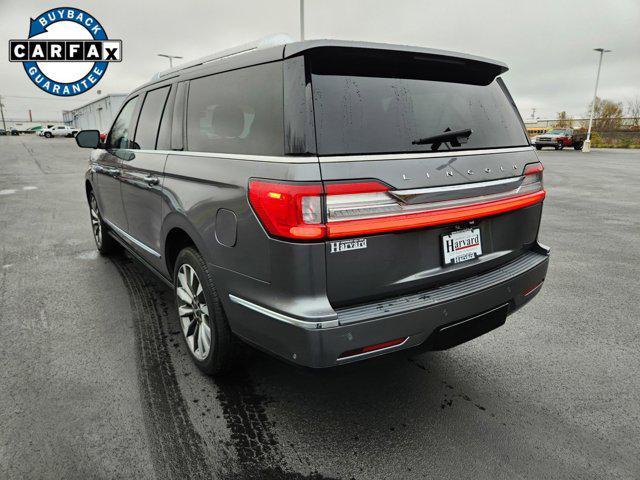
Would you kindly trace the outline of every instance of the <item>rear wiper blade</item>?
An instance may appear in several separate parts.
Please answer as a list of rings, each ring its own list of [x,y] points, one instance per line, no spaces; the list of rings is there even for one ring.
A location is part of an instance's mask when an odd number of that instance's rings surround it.
[[[437,150],[443,142],[449,142],[451,146],[458,147],[467,142],[472,133],[473,133],[471,129],[450,130],[448,127],[443,133],[419,139],[411,142],[415,145],[421,145],[432,144],[431,150]]]

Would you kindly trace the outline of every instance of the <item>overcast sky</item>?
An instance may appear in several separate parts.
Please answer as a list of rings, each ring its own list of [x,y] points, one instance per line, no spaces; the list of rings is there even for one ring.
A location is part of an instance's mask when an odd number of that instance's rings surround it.
[[[565,110],[575,117],[583,115],[593,94],[598,54],[591,49],[602,46],[614,50],[605,56],[598,96],[622,102],[640,95],[640,0],[539,0],[535,1],[449,0],[306,0],[306,37],[349,39],[414,45],[460,51],[502,60],[511,68],[504,77],[524,118],[529,118],[534,107],[539,118],[554,118],[558,111]],[[123,40],[123,62],[111,64],[98,86],[83,95],[62,99],[43,93],[30,82],[20,64],[8,62],[7,52],[0,61],[0,94],[4,99],[6,116],[25,119],[30,108],[36,120],[61,118],[61,110],[74,108],[97,98],[97,88],[104,94],[126,92],[146,81],[157,71],[167,68],[167,59],[156,57],[157,52],[179,55],[188,60],[275,33],[285,33],[296,39],[299,34],[299,0],[257,0],[253,1],[185,0],[167,2],[140,0],[97,0],[52,2],[29,0],[0,0],[0,30],[6,53],[8,40],[28,37],[29,18],[58,6],[73,6],[88,11],[102,23],[109,37]]]

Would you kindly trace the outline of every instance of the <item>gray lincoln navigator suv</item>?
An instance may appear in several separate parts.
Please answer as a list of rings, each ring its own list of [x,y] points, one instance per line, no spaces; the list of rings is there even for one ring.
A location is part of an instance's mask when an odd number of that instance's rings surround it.
[[[508,68],[501,62],[463,54],[413,47],[328,40],[318,40],[266,46],[261,44],[207,57],[161,73],[129,95],[104,141],[96,130],[79,132],[78,145],[92,149],[85,187],[97,249],[105,255],[122,245],[174,289],[178,314],[188,349],[198,367],[211,375],[229,367],[238,339],[295,364],[318,368],[344,364],[400,350],[434,350],[452,347],[502,325],[507,317],[539,292],[548,268],[549,249],[536,241],[545,196],[542,166],[529,141],[514,102],[500,77]]]

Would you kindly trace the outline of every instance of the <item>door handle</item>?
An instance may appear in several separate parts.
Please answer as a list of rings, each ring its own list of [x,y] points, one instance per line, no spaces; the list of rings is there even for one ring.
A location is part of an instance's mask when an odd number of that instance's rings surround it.
[[[159,183],[159,178],[155,176],[150,175],[144,177],[144,181],[149,185],[151,186],[158,185]]]
[[[110,176],[115,177],[119,176],[121,172],[118,168],[107,167],[99,166],[101,165],[96,165],[92,167],[92,169],[95,173],[102,173]]]

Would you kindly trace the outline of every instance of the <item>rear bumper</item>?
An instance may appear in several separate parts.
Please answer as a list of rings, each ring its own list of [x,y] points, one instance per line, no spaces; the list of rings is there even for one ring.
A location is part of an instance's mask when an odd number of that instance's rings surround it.
[[[467,318],[483,322],[487,313],[487,321],[495,321],[493,312],[503,308],[509,315],[532,299],[540,290],[548,268],[549,251],[543,247],[537,247],[509,263],[491,271],[431,290],[358,306],[336,309],[336,319],[320,322],[309,321],[274,311],[257,304],[237,293],[229,293],[228,315],[243,318],[243,325],[251,324],[251,329],[237,332],[243,339],[256,346],[296,364],[314,368],[324,368],[358,361],[396,351],[416,347],[435,349],[434,338],[444,326],[468,325]],[[403,338],[399,343],[378,350],[341,357],[343,353]],[[482,333],[498,326],[500,321],[495,326],[483,330],[481,325],[471,331]],[[472,334],[462,340],[467,340],[476,336]]]

